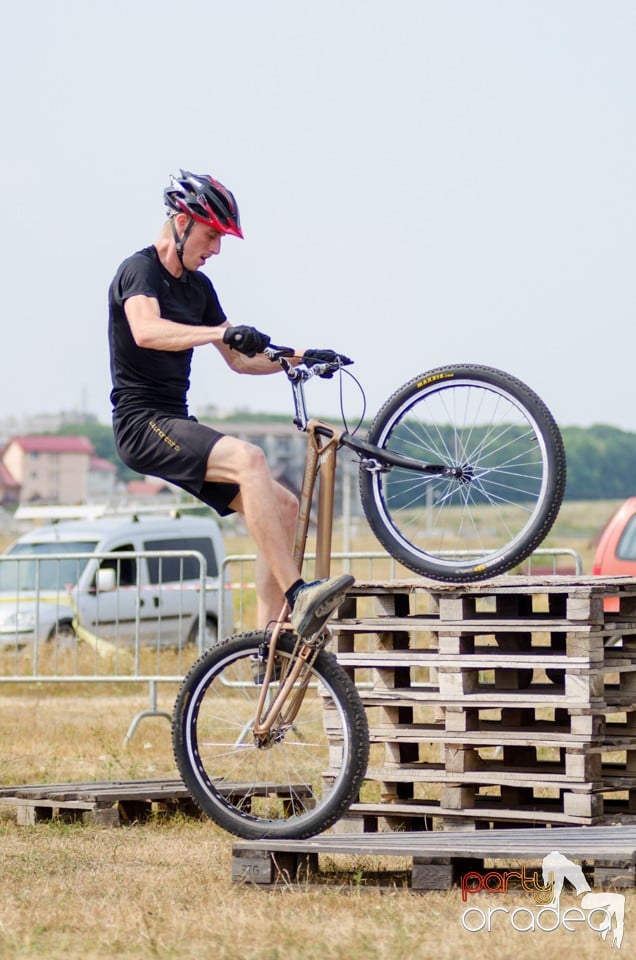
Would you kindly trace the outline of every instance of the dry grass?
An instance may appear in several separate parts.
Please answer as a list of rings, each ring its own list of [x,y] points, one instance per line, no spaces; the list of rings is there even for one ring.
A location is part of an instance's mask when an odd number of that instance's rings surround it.
[[[456,891],[420,896],[404,891],[366,892],[359,887],[313,889],[301,886],[275,893],[230,886],[228,879],[228,842],[203,826],[184,823],[167,826],[137,827],[121,832],[41,827],[4,840],[2,956],[61,958],[202,958],[256,960],[286,958],[309,960],[395,960],[433,957],[448,960],[470,956],[475,959],[551,957],[575,950],[581,960],[598,957],[610,948],[587,929],[571,933],[503,933],[471,934],[460,929],[461,899]],[[629,933],[621,949],[630,955]],[[521,900],[510,897],[510,908]]]
[[[0,817],[2,860],[2,899],[0,903],[0,958],[63,958],[219,958],[281,958],[387,960],[423,958],[551,958],[576,950],[580,960],[599,957],[611,948],[582,924],[571,933],[514,932],[500,913],[493,932],[469,933],[461,928],[462,903],[459,890],[414,894],[400,884],[380,891],[367,876],[381,865],[371,859],[349,862],[354,875],[335,877],[332,885],[293,884],[277,892],[230,883],[232,839],[207,821],[176,817],[117,829],[49,822],[20,828],[10,807]],[[175,776],[167,720],[145,719],[127,748],[121,743],[133,714],[147,705],[143,695],[104,696],[97,692],[69,696],[67,690],[52,697],[42,687],[0,698],[3,721],[0,731],[1,780],[5,783],[103,779],[112,780]],[[473,896],[469,906],[532,907],[530,894],[482,895]],[[629,893],[623,955],[633,951],[636,896]],[[165,688],[158,707],[170,711],[173,693]],[[575,897],[562,897],[562,909],[578,904]]]
[[[117,829],[49,822],[32,827],[17,827],[13,810],[0,807],[2,881],[0,907],[0,958],[92,960],[96,958],[177,958],[329,960],[400,960],[404,958],[448,960],[470,956],[471,960],[555,958],[575,953],[580,960],[603,957],[612,949],[583,924],[549,933],[515,931],[500,913],[491,932],[469,933],[461,928],[462,903],[459,890],[414,894],[400,885],[379,890],[367,877],[379,865],[373,861],[353,861],[354,875],[322,886],[299,883],[274,892],[230,883],[232,839],[209,822],[180,817]],[[123,738],[135,713],[148,707],[144,690],[4,685],[0,699],[0,783],[6,784],[92,780],[118,780],[176,776],[166,719],[144,719],[130,744],[123,747]],[[593,534],[611,514],[614,504],[603,504],[593,519],[584,509],[584,531],[562,513],[563,540],[557,531],[552,541],[574,543],[589,556]],[[482,908],[532,906],[529,894],[478,894],[469,905]],[[619,955],[631,956],[636,940],[636,895],[628,892],[625,937]],[[161,685],[158,707],[170,712],[176,689]],[[578,905],[575,896],[563,896],[562,909]]]
[[[360,882],[324,887],[300,884],[275,892],[230,885],[230,841],[209,825],[183,821],[113,830],[48,825],[24,829],[5,824],[2,830],[3,864],[0,953],[4,957],[41,958],[190,958],[281,958],[387,960],[436,957],[445,960],[469,956],[477,960],[516,956],[520,958],[553,957],[576,950],[581,960],[598,957],[610,947],[585,927],[570,933],[513,932],[504,922],[491,933],[470,934],[462,929],[459,919],[464,908],[458,890],[420,895],[398,888],[381,892]],[[636,909],[636,898],[629,896],[623,953],[631,955],[630,916]],[[502,905],[502,897],[480,895],[472,899],[483,908]],[[529,897],[511,896],[505,899],[508,910],[528,904]],[[562,907],[577,905],[574,897],[563,898]]]

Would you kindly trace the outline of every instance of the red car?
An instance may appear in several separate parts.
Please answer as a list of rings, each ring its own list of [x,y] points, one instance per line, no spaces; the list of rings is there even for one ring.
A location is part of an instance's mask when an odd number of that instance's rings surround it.
[[[593,575],[611,576],[620,575],[636,576],[636,497],[629,497],[618,509],[609,521],[600,535],[594,559],[592,571]],[[607,599],[605,603],[605,610],[619,611],[619,599]]]

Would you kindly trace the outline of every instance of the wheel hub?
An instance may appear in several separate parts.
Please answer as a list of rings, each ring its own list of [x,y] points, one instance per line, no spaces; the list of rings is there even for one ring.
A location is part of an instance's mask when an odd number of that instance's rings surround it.
[[[272,730],[265,734],[255,736],[254,739],[257,749],[266,750],[270,749],[276,744],[281,742],[285,737],[289,728],[286,724],[281,726],[272,728]]]
[[[450,476],[457,482],[464,485],[473,481],[475,477],[475,469],[470,463],[466,463],[451,468],[449,472]]]

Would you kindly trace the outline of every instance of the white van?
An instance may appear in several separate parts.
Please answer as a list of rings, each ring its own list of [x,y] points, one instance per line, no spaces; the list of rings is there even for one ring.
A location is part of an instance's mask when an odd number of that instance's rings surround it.
[[[78,624],[98,637],[123,643],[179,647],[197,642],[202,578],[205,596],[205,647],[216,641],[219,633],[219,595],[223,604],[222,630],[226,636],[232,632],[232,598],[229,589],[218,590],[225,550],[219,527],[214,519],[191,516],[152,516],[140,514],[126,517],[108,514],[98,519],[66,521],[36,528],[21,536],[0,558],[0,646],[22,646],[37,637],[39,641],[74,638]]]

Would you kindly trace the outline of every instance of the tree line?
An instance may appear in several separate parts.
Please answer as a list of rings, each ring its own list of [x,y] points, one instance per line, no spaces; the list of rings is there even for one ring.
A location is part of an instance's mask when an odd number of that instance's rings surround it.
[[[570,427],[562,429],[567,459],[567,478],[566,498],[573,500],[622,499],[636,494],[636,433],[605,425],[596,425],[588,428]]]
[[[566,500],[622,499],[636,494],[636,433],[605,425],[596,425],[591,427],[564,427],[562,431],[566,452],[568,477],[566,492]],[[86,422],[65,427],[60,433],[86,436],[91,440],[97,455],[114,463],[122,480],[128,480],[136,475],[123,464],[116,453],[111,426],[93,422]],[[260,414],[258,419],[267,420],[267,416]],[[228,421],[228,432],[231,433],[231,425]]]

